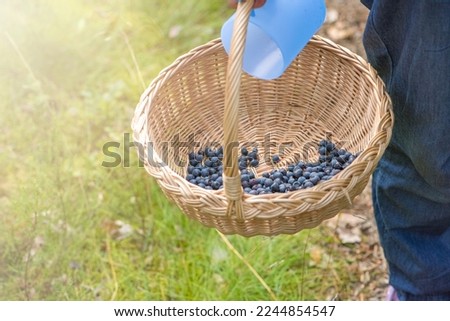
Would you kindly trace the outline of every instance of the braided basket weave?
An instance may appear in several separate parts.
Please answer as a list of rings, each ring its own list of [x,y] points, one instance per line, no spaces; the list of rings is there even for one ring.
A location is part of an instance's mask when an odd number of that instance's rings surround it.
[[[143,94],[137,106],[132,123],[135,141],[144,147],[138,152],[149,174],[154,177],[168,198],[174,201],[186,215],[209,227],[213,227],[225,234],[239,234],[244,236],[290,234],[319,225],[323,220],[333,217],[342,209],[350,207],[354,198],[362,192],[390,140],[393,123],[391,103],[381,80],[370,66],[362,58],[324,38],[315,35],[280,79],[263,81],[242,73],[242,61],[248,18],[253,1],[246,1],[238,6],[230,57],[226,54],[219,39],[207,43],[178,58],[174,63],[162,71]],[[352,153],[361,152],[353,163],[331,179],[320,183],[312,188],[289,192],[253,196],[243,193],[237,163],[239,146],[255,144],[268,155],[279,154],[282,146],[282,162],[276,165],[281,167],[316,156],[314,149],[319,141],[329,136]],[[193,141],[197,142],[196,149],[216,144],[224,146],[224,190],[207,190],[190,183],[185,179],[188,162],[188,153],[193,150]],[[261,164],[256,171],[258,176],[272,169],[271,164]]]

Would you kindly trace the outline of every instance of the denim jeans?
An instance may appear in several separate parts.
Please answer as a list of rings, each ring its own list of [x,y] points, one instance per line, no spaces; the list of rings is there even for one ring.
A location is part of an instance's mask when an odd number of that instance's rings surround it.
[[[395,119],[392,139],[373,176],[373,203],[381,243],[389,266],[390,282],[397,290],[400,300],[450,300],[450,0],[361,0],[371,10],[363,39],[369,61],[383,80],[392,99]]]

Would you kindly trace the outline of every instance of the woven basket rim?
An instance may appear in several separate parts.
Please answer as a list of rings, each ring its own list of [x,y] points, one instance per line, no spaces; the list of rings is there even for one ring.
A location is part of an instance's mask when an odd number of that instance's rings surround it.
[[[364,177],[370,175],[373,169],[369,164],[377,163],[381,157],[387,144],[390,140],[392,133],[393,114],[390,99],[386,92],[384,84],[370,64],[357,54],[342,46],[326,38],[316,35],[310,41],[311,45],[317,46],[334,54],[338,54],[340,59],[344,59],[370,80],[373,91],[382,92],[377,98],[378,103],[377,111],[383,111],[383,115],[372,129],[374,133],[356,159],[347,167],[327,181],[322,181],[318,184],[310,188],[280,193],[257,195],[242,193],[242,202],[249,205],[259,203],[270,203],[275,205],[293,201],[290,199],[312,200],[312,211],[319,211],[325,207],[339,194],[341,198],[348,198],[348,206],[353,205],[349,193],[356,183],[351,170],[359,166],[362,170],[360,176]],[[216,38],[191,50],[175,59],[170,65],[163,69],[142,94],[136,107],[132,122],[133,136],[135,141],[141,143],[146,151],[149,143],[153,143],[147,117],[141,116],[150,114],[153,99],[158,95],[159,89],[164,87],[179,71],[199,56],[211,51],[224,50],[220,38]],[[188,187],[190,194],[206,195],[217,200],[226,202],[227,198],[223,189],[217,190],[208,190],[191,183],[162,160],[157,151],[153,150],[152,159],[161,165],[158,170],[150,170],[147,155],[139,155],[144,162],[145,168],[150,175],[158,179],[162,174],[155,174],[156,171],[167,173],[171,177],[176,177],[179,184],[178,188]],[[256,217],[270,220],[281,216],[286,217],[294,216],[298,214],[289,214],[263,213]],[[322,202],[319,206],[314,200],[326,198],[326,202]],[[261,235],[253,230],[244,236]],[[380,132],[387,133],[382,138],[378,137]],[[211,214],[211,216],[223,217],[226,215]],[[254,216],[244,218],[251,220]],[[177,187],[173,185],[169,186],[173,189]],[[377,153],[374,159],[374,149]]]

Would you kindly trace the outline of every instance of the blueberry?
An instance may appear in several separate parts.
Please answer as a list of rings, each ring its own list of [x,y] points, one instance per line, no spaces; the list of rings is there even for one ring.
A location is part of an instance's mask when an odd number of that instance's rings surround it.
[[[291,177],[290,179],[289,177],[288,184],[293,184],[296,180],[295,179]]]
[[[270,176],[271,175],[267,172],[266,172],[261,175],[265,178],[269,178]]]
[[[301,169],[296,169],[295,171],[294,169],[293,175],[295,178],[299,178],[303,173]]]
[[[247,163],[249,158],[246,156],[240,156],[238,160],[240,161],[238,162],[246,162]]]
[[[258,159],[258,155],[257,152],[254,151],[248,154],[248,156],[249,158],[254,160],[257,159]]]
[[[281,160],[279,156],[280,155],[273,155],[272,158],[272,162],[275,164],[279,163]]]
[[[245,174],[241,175],[241,182],[247,181],[247,183],[250,179],[249,175],[248,174]]]
[[[241,161],[240,163],[239,161],[239,169],[242,170],[247,168],[247,166],[246,162]]]
[[[294,182],[292,185],[292,190],[295,190],[293,191],[300,189],[301,184],[297,183],[299,182]]]
[[[273,176],[274,179],[280,179],[284,176],[283,175],[280,171],[275,171],[277,172],[274,172],[272,176]]]
[[[197,183],[198,182],[194,179],[190,180],[189,182],[196,185]]]
[[[196,166],[200,163],[195,159],[193,159],[189,161],[189,164],[192,166]]]
[[[250,165],[253,167],[257,167],[259,165],[259,161],[257,159],[253,159],[252,161],[251,159]]]
[[[304,178],[309,179],[311,175],[311,173],[306,171],[303,173],[303,177],[306,177]]]
[[[325,156],[327,152],[327,148],[325,146],[321,146],[319,149],[319,154],[323,156]]]
[[[338,156],[335,158],[340,164],[344,164],[346,162],[344,158],[340,156]]]
[[[288,172],[293,172],[295,167],[294,165],[289,165],[288,168]]]
[[[340,164],[337,160],[336,162],[333,166],[334,169],[339,169],[337,170],[342,169],[342,167],[341,162]]]
[[[275,192],[279,192],[279,184],[275,183],[273,184],[272,184],[270,188],[271,188],[271,191],[275,193]]]
[[[286,192],[286,185],[284,184],[280,184],[279,187],[279,192],[284,193]]]
[[[242,147],[241,150],[241,154],[245,156],[249,155],[248,154],[248,150],[244,147]]]
[[[333,158],[331,161],[331,166],[333,167],[339,162],[337,160]]]
[[[219,158],[217,156],[213,156],[212,158],[211,156],[211,162],[215,164],[218,163],[219,163]]]
[[[244,189],[247,188],[251,187],[250,186],[248,181],[242,181],[241,184]]]
[[[195,177],[197,177],[201,175],[201,171],[197,168],[196,168],[192,171],[192,175]]]
[[[313,176],[310,178],[310,182],[314,185],[315,185],[320,181],[320,177],[318,176]]]
[[[201,171],[201,173],[202,177],[206,177],[209,176],[209,169],[207,168],[203,168]]]
[[[269,178],[265,180],[264,185],[264,186],[268,187],[272,185],[273,184],[273,180]]]
[[[205,188],[207,186],[203,183],[198,183],[198,186],[202,188]]]
[[[203,159],[203,155],[199,154],[197,155],[196,155],[195,159],[200,163],[201,163]]]
[[[223,185],[223,178],[222,177],[218,177],[216,180],[216,182],[217,182],[221,185]]]
[[[254,190],[251,190],[249,193],[249,194],[254,195],[258,195],[258,192]]]
[[[216,152],[214,151],[210,148],[209,147],[206,151],[205,149],[205,153],[207,157],[211,158],[215,156],[216,156]]]
[[[191,165],[190,164],[187,168],[187,172],[190,174],[192,174],[193,171],[195,167]]]
[[[341,171],[338,169],[333,169],[330,174],[332,176],[336,175]]]
[[[213,165],[212,161],[210,160],[205,160],[204,164],[206,165],[204,166],[210,167],[214,166]]]
[[[190,181],[194,179],[195,178],[194,175],[190,174],[189,173],[186,177],[187,180]]]
[[[329,142],[328,142],[326,146],[326,150],[329,152],[333,151],[335,149],[335,145],[333,143]]]
[[[297,181],[298,184],[301,185],[306,181],[306,178],[302,176],[303,177],[300,177]]]
[[[283,181],[279,178],[277,178],[272,181],[277,184],[281,184],[282,182]]]
[[[307,181],[304,183],[304,187],[306,188],[310,188],[314,186],[314,185],[311,181]]]

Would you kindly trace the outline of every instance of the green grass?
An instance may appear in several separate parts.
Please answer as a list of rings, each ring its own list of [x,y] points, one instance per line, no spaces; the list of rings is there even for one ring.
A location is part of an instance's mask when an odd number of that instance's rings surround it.
[[[188,219],[173,205],[166,200],[155,183],[137,163],[135,149],[131,151],[131,167],[107,168],[100,166],[105,159],[101,147],[108,141],[122,142],[124,133],[129,133],[134,108],[143,90],[160,70],[189,49],[218,37],[221,25],[231,13],[222,0],[121,1],[63,1],[49,0],[25,1],[3,0],[0,4],[0,193],[0,300],[268,300],[273,298],[246,265],[226,245],[217,232]],[[350,297],[350,286],[357,277],[346,270],[351,262],[335,253],[335,249],[326,245],[339,243],[329,230],[321,228],[302,232],[294,236],[244,238],[237,236],[227,237],[233,245],[258,272],[279,300],[327,299],[331,293],[339,293],[344,299]],[[320,264],[313,264],[310,251],[319,246],[324,257]],[[180,25],[180,34],[173,39],[167,36],[174,25]],[[118,223],[132,229],[130,233],[118,234]]]

